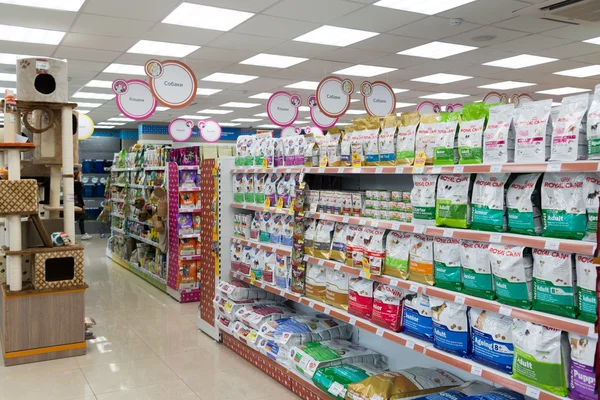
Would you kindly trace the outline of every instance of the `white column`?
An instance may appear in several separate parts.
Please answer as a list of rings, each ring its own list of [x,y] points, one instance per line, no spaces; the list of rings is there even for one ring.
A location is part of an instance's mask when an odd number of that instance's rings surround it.
[[[73,138],[72,115],[72,108],[67,105],[63,105],[61,112],[62,138],[62,150],[63,172],[63,194],[64,216],[64,231],[74,244],[75,240],[74,183],[73,174],[74,170],[73,165]]]

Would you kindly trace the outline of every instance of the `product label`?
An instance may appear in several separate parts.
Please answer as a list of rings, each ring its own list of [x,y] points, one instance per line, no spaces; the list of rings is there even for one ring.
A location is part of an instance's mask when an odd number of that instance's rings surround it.
[[[416,206],[417,205],[413,206],[413,218],[417,220],[434,220],[435,218],[435,214],[436,210],[435,207],[430,207]]]
[[[474,295],[479,297],[490,298],[494,296],[492,279],[492,275],[489,273],[479,273],[472,269],[467,268],[463,268],[463,272],[464,292],[468,294]]]
[[[508,223],[510,232],[531,235],[536,235],[535,225],[534,220],[534,212],[521,212],[516,209],[508,209]]]
[[[450,330],[446,326],[434,321],[433,323],[434,339],[434,346],[441,349],[461,356],[468,354],[469,344],[469,336],[467,327],[461,327],[465,332],[458,332]]]
[[[597,300],[595,291],[586,289],[579,286],[577,292],[578,299],[577,303],[579,308],[580,314],[578,318],[592,323],[596,321],[596,314]]]
[[[494,281],[496,294],[499,302],[523,308],[529,308],[530,304],[528,288],[526,282],[511,282],[508,280],[494,275]]]
[[[447,289],[456,291],[460,291],[462,287],[462,280],[461,265],[448,265],[441,262],[435,261],[434,266],[435,280],[436,286]]]
[[[466,224],[468,208],[467,204],[453,204],[451,200],[436,200],[436,219],[439,221],[443,221],[443,225],[455,226],[455,224],[461,225],[462,224]]]
[[[552,282],[533,277],[533,289],[534,309],[548,312],[559,315],[575,316],[574,294],[574,290],[572,286],[555,286]]]
[[[589,399],[593,399],[597,397],[595,391],[596,375],[592,366],[589,366],[574,360],[571,360],[570,373],[570,379],[569,386],[571,390],[570,396],[575,399],[585,398]]]
[[[512,372],[513,352],[513,344],[494,340],[491,335],[485,333],[473,327],[472,333],[473,337],[473,350],[474,358],[478,361],[508,373]],[[500,339],[505,341],[507,338],[501,335]]]
[[[563,210],[557,210],[543,209],[542,211],[544,231],[544,236],[549,236],[559,238],[564,238],[579,239],[583,238],[583,234],[586,230],[587,221],[585,213],[579,214],[570,214]]]
[[[431,316],[428,316],[419,314],[418,310],[408,307],[404,306],[403,311],[403,322],[404,332],[415,336],[420,337],[426,340],[430,340],[433,336],[433,329],[432,320]]]
[[[388,256],[386,256],[385,261],[385,273],[389,275],[395,276],[406,277],[408,270],[408,260],[404,260],[398,259]]]
[[[454,165],[454,148],[438,147],[434,147],[434,165]]]
[[[490,209],[488,206],[473,204],[471,209],[472,215],[472,219],[471,217],[472,224],[471,228],[481,230],[503,231],[504,219],[504,210],[500,209]]]

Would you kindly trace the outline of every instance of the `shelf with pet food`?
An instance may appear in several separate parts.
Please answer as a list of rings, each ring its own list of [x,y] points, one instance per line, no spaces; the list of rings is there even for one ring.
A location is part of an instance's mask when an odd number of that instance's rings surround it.
[[[160,244],[152,240],[136,235],[132,233],[127,233],[127,235],[134,239],[146,244],[159,248]]]
[[[276,173],[280,174],[289,173],[298,173],[302,172],[305,168],[301,166],[285,166],[281,167],[270,168],[254,167],[238,167],[230,170],[231,174],[242,173]]]
[[[268,211],[272,213],[283,214],[289,214],[294,211],[288,208],[270,207],[266,208],[264,205],[260,205],[245,203],[232,203],[229,205],[233,208],[255,211]]]
[[[234,237],[230,240],[235,243],[254,248],[264,250],[285,256],[291,256],[292,252],[291,247],[281,246],[270,244],[266,242],[261,242],[252,240],[248,240]]]
[[[133,172],[140,171],[143,169],[139,167],[121,168],[111,167],[111,172]]]
[[[149,171],[164,171],[166,167],[164,166],[146,166],[145,165],[144,170]]]
[[[114,262],[133,273],[147,282],[160,289],[166,293],[166,281],[161,277],[141,267],[137,264],[128,261],[116,254],[107,249],[107,256],[113,260]]]
[[[126,235],[126,232],[122,229],[115,227],[111,227],[111,231],[114,232],[115,232],[122,235]]]
[[[231,271],[230,276],[285,298],[293,302],[307,306],[318,312],[327,314],[334,318],[353,325],[390,341],[464,371],[481,377],[489,381],[534,398],[544,400],[555,400],[564,398],[515,379],[507,374],[466,358],[462,358],[433,347],[432,343],[418,339],[412,336],[381,327],[366,319],[351,314],[344,310],[332,307],[320,301],[307,298],[302,296],[262,282],[253,280],[246,276]]]

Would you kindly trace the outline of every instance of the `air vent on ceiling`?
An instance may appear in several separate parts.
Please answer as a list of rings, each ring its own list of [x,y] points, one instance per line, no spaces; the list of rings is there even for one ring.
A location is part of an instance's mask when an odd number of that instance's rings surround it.
[[[516,11],[518,15],[528,16],[574,25],[589,25],[600,26],[600,1],[596,0],[547,0],[526,8]]]

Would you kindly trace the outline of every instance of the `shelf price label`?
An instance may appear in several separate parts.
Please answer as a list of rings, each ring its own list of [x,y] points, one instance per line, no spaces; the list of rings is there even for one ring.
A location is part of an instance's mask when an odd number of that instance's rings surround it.
[[[549,163],[546,168],[546,171],[549,172],[560,172],[562,167],[562,164],[560,163]]]
[[[558,250],[560,242],[558,240],[552,239],[547,239],[545,243],[545,247],[550,250]]]
[[[355,317],[351,317],[353,318],[350,318],[349,323],[350,324],[354,326],[355,324],[356,326],[357,319]]]
[[[540,393],[541,392],[540,389],[531,386],[527,386],[525,395],[535,399],[539,399]]]
[[[377,328],[376,333],[378,336],[383,337],[384,333],[385,332],[383,328]]]
[[[508,316],[510,317],[512,312],[512,308],[510,307],[504,306],[500,306],[499,309],[499,313],[503,315]]]
[[[466,297],[463,295],[456,295],[455,298],[454,302],[460,304],[464,304],[466,300]]]
[[[483,371],[481,367],[477,365],[473,365],[471,368],[471,372],[472,374],[477,376],[481,376]]]
[[[407,340],[406,343],[405,347],[409,348],[409,349],[413,350],[415,346],[415,343],[409,340]]]

